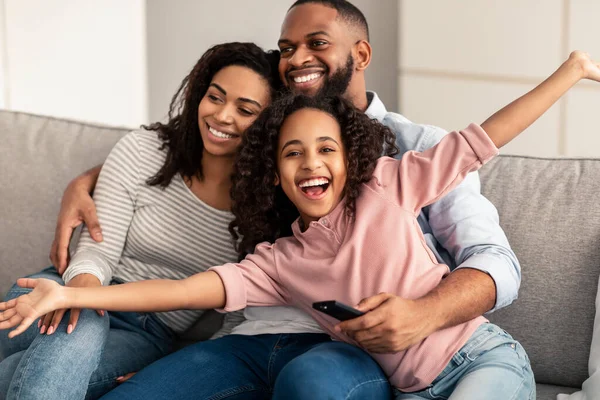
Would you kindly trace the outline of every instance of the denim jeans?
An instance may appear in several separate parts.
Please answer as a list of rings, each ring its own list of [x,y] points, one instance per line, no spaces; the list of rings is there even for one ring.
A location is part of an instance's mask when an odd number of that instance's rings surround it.
[[[442,399],[473,400],[477,399],[488,400],[528,400],[536,398],[536,390],[534,378],[529,359],[523,347],[507,333],[497,326],[487,322],[479,327],[464,346],[456,353],[442,372],[427,389],[419,392],[405,393],[396,390],[396,400]]]
[[[96,399],[117,386],[116,378],[127,373],[141,370],[145,366],[169,353],[172,347],[173,335],[170,330],[152,314],[124,313],[108,313],[102,318],[94,310],[82,310],[76,327],[70,335],[66,333],[70,313],[66,313],[53,335],[40,334],[36,321],[27,331],[13,339],[8,339],[8,331],[0,331],[0,358],[4,358],[0,363],[0,399]],[[51,279],[63,284],[55,269],[51,267],[31,277]],[[29,290],[13,286],[6,298],[8,300],[29,292]]]
[[[232,335],[191,345],[154,363],[106,395],[101,399],[201,399],[205,400],[228,399],[244,400],[251,399],[353,399],[392,399],[392,389],[380,367],[366,352],[349,344],[332,341],[326,334],[300,333],[296,334],[269,334],[252,336]]]

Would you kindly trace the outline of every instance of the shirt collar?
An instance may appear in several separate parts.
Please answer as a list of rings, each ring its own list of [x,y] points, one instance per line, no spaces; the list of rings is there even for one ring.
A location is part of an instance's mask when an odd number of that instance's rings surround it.
[[[375,119],[382,123],[387,113],[385,106],[374,91],[367,91],[367,97],[368,107],[365,112],[370,118]]]

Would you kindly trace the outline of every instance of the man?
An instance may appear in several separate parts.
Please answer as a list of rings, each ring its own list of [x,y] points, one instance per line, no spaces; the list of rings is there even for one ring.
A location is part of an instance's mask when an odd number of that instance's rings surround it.
[[[243,335],[194,345],[157,362],[111,393],[116,397],[143,398],[161,393],[170,397],[239,396],[235,398],[259,398],[272,394],[274,398],[352,398],[390,396],[382,373],[365,352],[342,343],[295,343],[296,338],[319,329],[310,318],[296,310],[277,308],[247,308],[246,321],[232,332]],[[365,350],[384,353],[401,351],[417,343],[435,331],[467,321],[486,312],[509,305],[516,297],[520,281],[520,267],[499,225],[495,208],[480,194],[478,176],[474,174],[452,192],[424,210],[418,219],[430,247],[440,260],[454,269],[434,291],[419,299],[403,299],[391,294],[379,294],[363,300],[358,307],[368,312],[362,317],[341,323],[339,327],[358,342]],[[311,95],[339,93],[350,99],[356,106],[392,129],[396,134],[401,152],[427,149],[439,141],[445,132],[438,128],[413,124],[401,115],[388,112],[375,93],[366,91],[365,72],[371,59],[367,22],[361,12],[348,2],[339,0],[299,0],[291,6],[284,20],[278,45],[281,52],[280,71],[282,79],[291,90]],[[60,270],[65,269],[68,241],[74,227],[83,221],[87,224],[93,237],[101,241],[100,229],[89,194],[99,173],[98,167],[71,183],[65,194],[51,257]]]

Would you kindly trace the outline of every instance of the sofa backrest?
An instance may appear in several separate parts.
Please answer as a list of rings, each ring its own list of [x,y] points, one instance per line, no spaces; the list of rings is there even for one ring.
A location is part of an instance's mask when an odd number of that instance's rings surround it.
[[[600,159],[547,159],[513,156],[499,156],[480,171],[483,193],[498,208],[501,224],[522,266],[522,283],[518,299],[510,306],[489,315],[490,320],[505,329],[521,342],[529,354],[537,382],[578,388],[588,376],[588,363],[595,311],[595,300],[600,272],[600,208],[597,195],[600,189]]]
[[[481,169],[482,192],[498,209],[501,223],[522,266],[522,284],[519,297],[513,305],[487,316],[522,342],[529,355],[538,382],[579,388],[588,375],[587,369],[594,314],[594,304],[600,272],[600,209],[596,196],[600,183],[600,159],[546,159],[511,156],[500,156]],[[63,191],[70,180],[85,170],[103,162],[112,147],[130,129],[109,127],[54,118],[0,110],[0,296],[4,295],[16,278],[38,271],[50,263],[48,256]]]
[[[129,129],[109,127],[23,113],[0,110],[0,293],[2,297],[17,278],[40,270],[50,264],[49,253],[63,191],[70,180],[91,167],[102,163],[114,145]]]

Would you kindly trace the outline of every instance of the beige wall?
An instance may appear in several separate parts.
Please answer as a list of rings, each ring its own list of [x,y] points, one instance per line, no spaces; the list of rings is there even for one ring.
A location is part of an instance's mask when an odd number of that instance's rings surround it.
[[[2,89],[2,108],[118,125],[135,126],[147,121],[147,111],[144,0],[51,0],[0,0],[1,35],[0,82]]]
[[[426,0],[399,0],[399,106],[403,114],[413,121],[437,125],[447,129],[458,129],[472,121],[481,122],[500,107],[532,88],[560,65],[572,49],[582,49],[591,53],[595,59],[600,59],[600,25],[597,21],[600,14],[600,0],[472,0],[450,1]],[[523,134],[504,149],[503,153],[539,156],[600,156],[600,85],[582,81],[562,100]]]
[[[212,1],[184,0],[171,1],[157,0],[148,0],[146,6],[148,56],[149,116],[151,120],[159,120],[165,117],[171,99],[181,81],[204,51],[215,44],[231,41],[253,41],[265,49],[276,48],[281,25],[287,10],[294,0],[255,0],[251,1],[231,0]],[[373,61],[367,73],[367,80],[369,89],[375,90],[390,109],[397,109],[397,71],[398,65],[397,0],[357,0],[352,2],[364,12],[371,26],[371,40],[374,51]]]

